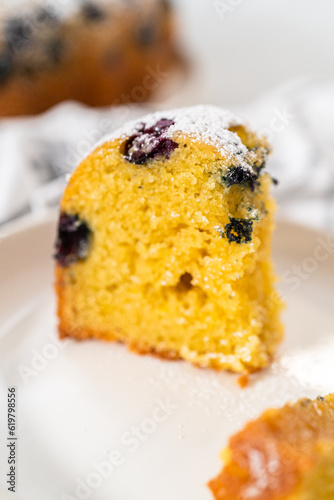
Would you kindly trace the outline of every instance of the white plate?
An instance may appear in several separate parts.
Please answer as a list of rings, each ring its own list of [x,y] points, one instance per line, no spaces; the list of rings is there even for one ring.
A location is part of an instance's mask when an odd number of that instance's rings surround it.
[[[23,500],[68,500],[90,498],[94,500],[208,500],[212,498],[206,484],[221,468],[219,453],[230,435],[266,408],[305,396],[312,397],[334,391],[334,316],[333,312],[334,238],[289,223],[279,223],[275,239],[275,257],[279,271],[284,277],[282,286],[288,305],[285,315],[286,338],[272,367],[254,377],[250,386],[243,390],[238,387],[236,375],[201,370],[183,362],[170,362],[129,353],[124,346],[99,342],[57,342],[55,308],[52,286],[53,278],[52,248],[55,231],[54,214],[40,220],[29,219],[3,230],[0,246],[0,292],[1,300],[0,323],[0,354],[1,372],[0,383],[1,435],[6,437],[6,386],[16,386],[18,402],[17,413],[18,437],[17,446],[17,498]],[[4,438],[0,440],[1,498],[13,498],[6,485],[7,452]]]

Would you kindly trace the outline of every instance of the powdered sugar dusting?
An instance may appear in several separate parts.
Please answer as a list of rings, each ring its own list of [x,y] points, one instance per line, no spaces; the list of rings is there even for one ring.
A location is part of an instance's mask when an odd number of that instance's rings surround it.
[[[229,130],[229,128],[241,125],[245,125],[245,122],[230,112],[224,109],[209,105],[196,105],[198,106],[188,107],[165,111],[159,111],[145,116],[136,121],[130,122],[110,136],[103,139],[104,142],[118,138],[126,138],[136,134],[142,127],[144,123],[146,127],[151,127],[160,120],[164,119],[173,120],[174,124],[170,126],[163,136],[174,139],[178,136],[185,136],[195,140],[203,142],[216,148],[220,154],[230,159],[234,157],[238,157],[238,164],[243,164],[248,166],[245,160],[248,149],[242,142],[236,133]]]
[[[234,155],[241,155],[247,153],[247,148],[242,143],[237,134],[228,130],[228,128],[244,124],[242,120],[226,110],[212,106],[199,105],[194,107],[186,108],[182,108],[176,111],[174,117],[175,124],[169,128],[167,135],[171,136],[176,133],[192,137],[215,147],[223,154]]]

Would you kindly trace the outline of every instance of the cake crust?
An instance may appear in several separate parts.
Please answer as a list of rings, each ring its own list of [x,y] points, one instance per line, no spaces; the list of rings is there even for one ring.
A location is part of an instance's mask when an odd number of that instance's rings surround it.
[[[239,119],[227,112],[213,107],[199,106],[150,115],[129,125],[104,141],[78,168],[71,178],[61,203],[61,213],[57,247],[56,285],[60,336],[82,339],[91,338],[122,341],[137,352],[154,354],[167,359],[185,359],[199,366],[248,373],[259,370],[269,364],[282,337],[282,326],[279,319],[282,303],[274,287],[275,278],[270,260],[270,243],[275,205],[270,195],[271,178],[262,171],[270,148],[264,138],[260,138]]]
[[[74,99],[93,106],[147,101],[173,69],[183,67],[183,61],[174,41],[174,14],[165,1],[157,0],[145,0],[129,5],[127,1],[102,0],[86,1],[76,0],[43,2],[31,0],[6,1],[0,12],[0,116],[14,116],[39,113],[64,100]]]
[[[220,474],[208,484],[216,500],[245,500],[251,498],[255,500],[310,500],[314,499],[329,500],[333,498],[334,488],[334,394],[330,394],[326,397],[319,397],[315,400],[302,399],[293,405],[289,403],[282,408],[268,410],[256,420],[249,423],[241,431],[230,438],[228,446],[223,454],[225,464]]]

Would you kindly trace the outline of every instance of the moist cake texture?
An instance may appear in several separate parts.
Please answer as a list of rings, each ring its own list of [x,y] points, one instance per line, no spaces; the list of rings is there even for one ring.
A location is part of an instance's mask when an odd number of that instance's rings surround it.
[[[60,336],[80,339],[95,338],[125,342],[133,350],[173,359],[182,358],[202,367],[210,367],[247,373],[268,366],[282,337],[280,315],[282,304],[274,285],[276,280],[271,260],[271,241],[275,204],[270,192],[272,181],[265,168],[270,148],[266,140],[255,133],[241,120],[227,111],[210,106],[196,106],[175,110],[158,112],[129,124],[103,141],[79,166],[72,176],[63,196],[56,249],[56,285]]]

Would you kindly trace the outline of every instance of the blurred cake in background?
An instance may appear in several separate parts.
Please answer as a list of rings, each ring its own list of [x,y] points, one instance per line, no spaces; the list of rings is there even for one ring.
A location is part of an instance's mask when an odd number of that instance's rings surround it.
[[[94,107],[128,102],[144,102],[166,81],[172,68],[178,61],[173,35],[173,14],[168,2],[163,0],[2,0],[0,7],[0,117],[38,113],[63,100],[76,99]]]
[[[323,397],[319,396],[313,401],[307,398],[301,399],[294,404],[288,404],[281,408],[269,409],[258,418],[250,422],[239,432],[230,438],[228,446],[223,452],[222,457],[226,465],[219,475],[208,484],[217,500],[333,500],[334,496],[334,393]]]

